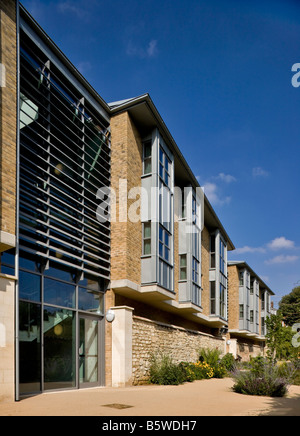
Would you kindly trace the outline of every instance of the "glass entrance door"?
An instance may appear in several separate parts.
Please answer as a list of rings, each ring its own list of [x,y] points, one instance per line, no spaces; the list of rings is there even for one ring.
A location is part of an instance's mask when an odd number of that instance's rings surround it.
[[[96,386],[100,384],[100,371],[99,352],[100,348],[99,343],[99,319],[94,317],[80,315],[79,320],[79,387],[85,387]]]

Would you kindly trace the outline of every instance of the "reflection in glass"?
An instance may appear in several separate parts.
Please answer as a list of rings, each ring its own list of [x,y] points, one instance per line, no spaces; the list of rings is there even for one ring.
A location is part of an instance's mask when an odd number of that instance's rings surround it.
[[[19,298],[21,299],[33,301],[41,301],[41,288],[40,284],[41,280],[39,275],[28,273],[20,270],[19,275]]]
[[[20,302],[19,307],[19,347],[20,375],[20,393],[23,394],[41,391],[41,309],[40,305],[26,302]]]
[[[52,304],[60,306],[74,308],[75,306],[75,287],[76,286],[61,282],[52,279],[44,278],[44,301],[49,304]]]
[[[49,307],[44,307],[44,384],[45,390],[52,389],[69,388],[75,386],[75,349],[76,337],[75,312],[67,310]]]
[[[79,379],[80,383],[96,383],[98,380],[98,321],[93,319],[85,318],[80,318],[80,339],[79,354],[80,358],[79,369]]]
[[[103,313],[104,308],[103,307],[104,299],[104,295],[89,289],[82,288],[78,288],[78,309],[97,313]]]

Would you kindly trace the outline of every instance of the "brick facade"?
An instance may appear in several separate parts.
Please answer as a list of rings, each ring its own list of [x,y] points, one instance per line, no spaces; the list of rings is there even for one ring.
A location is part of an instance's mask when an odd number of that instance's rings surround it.
[[[111,121],[112,154],[111,155],[111,188],[116,192],[116,221],[111,223],[111,280],[116,280],[127,279],[140,285],[141,279],[141,266],[140,259],[142,251],[142,227],[141,222],[131,222],[127,219],[130,208],[139,198],[133,199],[127,201],[128,192],[132,188],[141,186],[142,162],[142,145],[140,137],[137,130],[128,113],[125,112],[113,117]],[[127,187],[126,198],[122,198],[119,188],[120,180],[127,181]]]
[[[239,329],[239,275],[237,266],[233,265],[228,267],[228,320],[230,329]]]
[[[14,238],[16,231],[15,219],[16,209],[16,155],[17,133],[17,44],[16,21],[16,3],[12,0],[0,0],[0,63],[5,67],[1,70],[6,73],[2,81],[2,87],[0,87],[0,248],[5,249],[15,244]]]

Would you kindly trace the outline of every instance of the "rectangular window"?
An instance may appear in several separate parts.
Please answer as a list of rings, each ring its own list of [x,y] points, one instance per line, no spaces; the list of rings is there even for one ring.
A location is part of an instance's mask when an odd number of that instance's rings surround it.
[[[151,255],[151,222],[145,222],[147,223],[143,223],[143,255]]]
[[[239,319],[242,320],[244,319],[244,306],[245,305],[241,304],[239,306]]]
[[[220,284],[220,315],[221,317],[226,318],[226,302],[225,289],[224,285]]]
[[[170,262],[170,235],[167,230],[160,226],[159,229],[159,256],[168,262]]]
[[[151,141],[146,141],[143,145],[143,173],[144,175],[149,174],[152,172],[152,161],[151,157],[152,153],[152,146]]]
[[[160,147],[159,152],[159,175],[163,182],[169,187],[170,185],[171,165],[171,162],[164,151],[163,151],[162,147]]]
[[[192,279],[195,284],[199,284],[199,263],[195,257],[193,257],[192,264]]]
[[[187,258],[186,254],[184,254],[179,256],[179,280],[187,281]]]
[[[211,314],[215,314],[216,312],[216,303],[215,286],[215,281],[211,281],[213,282],[210,282],[210,312]]]
[[[220,239],[220,270],[223,275],[225,275],[225,263],[226,265],[225,258],[225,246],[224,242]]]
[[[261,309],[262,311],[265,310],[265,293],[262,293],[261,300]]]
[[[254,292],[254,278],[251,278],[250,281],[250,294],[253,294]]]
[[[254,311],[252,310],[250,310],[250,322],[253,323],[254,319]]]
[[[214,269],[216,267],[215,262],[215,235],[211,235],[210,240],[210,268]]]
[[[199,226],[199,207],[197,203],[196,199],[193,195],[192,202],[192,219],[194,224]]]
[[[242,286],[244,285],[244,274],[245,273],[241,272],[239,274],[239,285]]]

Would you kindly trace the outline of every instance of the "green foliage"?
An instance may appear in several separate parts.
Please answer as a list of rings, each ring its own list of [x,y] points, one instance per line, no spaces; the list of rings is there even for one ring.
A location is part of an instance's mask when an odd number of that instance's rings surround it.
[[[285,368],[278,365],[272,360],[261,357],[257,357],[250,360],[250,370],[244,371],[235,371],[233,377],[235,382],[233,389],[235,392],[249,395],[254,395],[276,397],[282,397],[287,393],[288,387],[292,380],[293,380],[295,368],[286,366]]]
[[[199,353],[199,361],[195,362],[181,362],[178,364],[174,363],[172,359],[168,354],[160,352],[151,355],[150,364],[150,377],[149,379],[150,383],[162,385],[177,385],[186,382],[192,382],[196,380],[209,379],[213,377],[218,378],[224,377],[227,373],[225,365],[223,365],[220,359],[220,352],[217,350],[212,350],[202,349]]]
[[[185,373],[181,367],[173,362],[172,358],[167,354],[160,353],[156,354],[152,354],[151,358],[150,367],[150,382],[154,384],[165,385],[179,385],[185,381]]]
[[[293,289],[289,294],[284,296],[279,303],[279,310],[281,313],[283,318],[286,325],[291,327],[296,323],[300,323],[300,286]]]
[[[214,374],[214,378],[221,378],[225,377],[226,373],[226,369],[224,365],[222,364],[221,355],[222,353],[217,349],[201,348],[199,351],[199,361],[205,362],[209,365],[210,365],[213,370]]]
[[[226,356],[225,354],[221,360],[221,363],[227,371],[232,371],[235,369],[236,365],[236,363],[233,355],[231,354],[233,353],[227,353]]]
[[[233,386],[233,390],[238,393],[249,395],[267,396],[274,397],[280,397],[284,396],[287,392],[287,383],[285,379],[280,378],[276,377],[271,374],[265,374],[261,377],[258,377],[250,371],[248,372],[241,372],[235,375],[235,385]]]
[[[272,314],[271,316],[266,318],[266,325],[267,329],[266,338],[266,343],[268,351],[268,356],[271,358],[275,358],[279,360],[295,358],[298,352],[297,348],[292,345],[292,339],[295,332],[293,332],[291,327],[283,325],[283,318],[280,310],[276,315]]]

